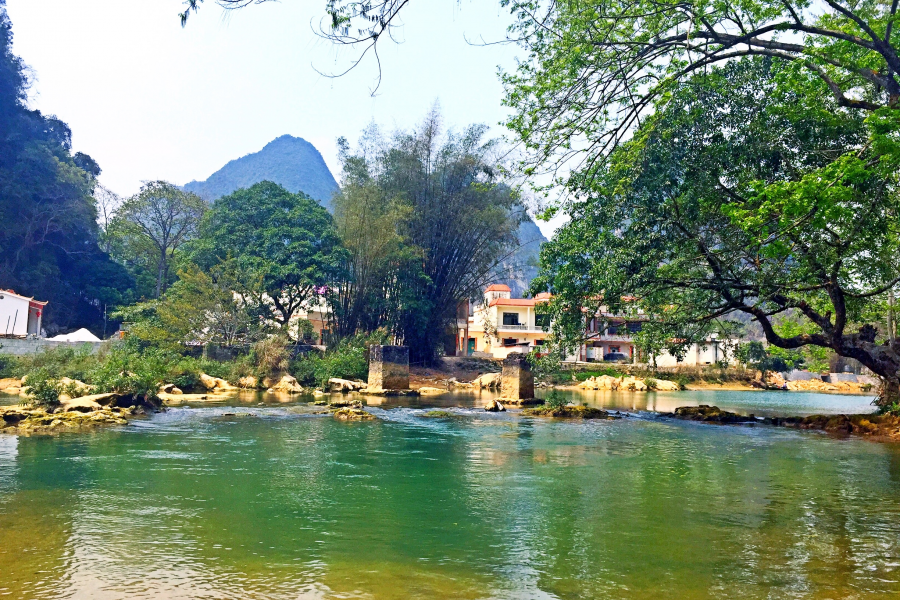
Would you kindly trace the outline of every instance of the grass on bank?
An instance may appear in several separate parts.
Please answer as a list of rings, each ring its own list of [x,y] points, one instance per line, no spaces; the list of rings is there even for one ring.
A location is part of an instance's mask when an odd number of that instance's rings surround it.
[[[316,351],[292,359],[290,344],[282,338],[269,338],[257,343],[231,360],[221,361],[192,355],[196,350],[181,346],[152,344],[133,338],[105,345],[94,354],[88,347],[78,349],[57,347],[31,355],[17,356],[0,353],[0,378],[24,378],[29,388],[28,402],[50,408],[58,405],[60,394],[72,395],[63,383],[64,378],[81,381],[91,387],[91,393],[117,392],[153,404],[158,403],[158,390],[161,385],[171,383],[185,391],[204,391],[200,381],[201,374],[222,378],[235,385],[241,377],[252,376],[260,381],[290,373],[304,386],[326,387],[329,378],[366,379],[368,369],[366,352],[369,344],[382,340],[359,336],[338,343],[324,353]]]

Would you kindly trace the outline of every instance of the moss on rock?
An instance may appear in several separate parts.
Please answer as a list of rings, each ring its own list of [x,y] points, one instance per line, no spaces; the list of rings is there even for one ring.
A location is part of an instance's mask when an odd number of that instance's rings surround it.
[[[541,406],[522,410],[522,414],[526,416],[564,418],[598,419],[613,420],[619,418],[603,410],[591,407],[566,405],[557,407],[549,406]]]

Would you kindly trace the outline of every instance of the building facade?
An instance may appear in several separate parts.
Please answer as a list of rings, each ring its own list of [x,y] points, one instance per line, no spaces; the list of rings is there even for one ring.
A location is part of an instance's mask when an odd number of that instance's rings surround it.
[[[47,302],[38,301],[33,298],[20,295],[10,290],[0,290],[0,333],[6,337],[42,336],[42,315]]]
[[[550,294],[539,294],[533,298],[512,298],[510,287],[500,284],[487,286],[481,301],[473,304],[466,303],[467,309],[457,315],[457,352],[462,355],[478,355],[501,359],[513,352],[527,353],[541,350],[549,334],[550,324],[548,316],[539,314],[539,305],[550,300]],[[642,356],[635,344],[633,336],[640,331],[647,319],[639,310],[629,315],[612,314],[601,308],[600,312],[587,322],[584,343],[571,355],[564,358],[565,362],[603,362],[605,357],[632,362],[648,362],[648,357]],[[655,359],[660,367],[712,364],[727,359],[722,341],[711,339],[701,344],[692,344],[681,360],[665,351]]]

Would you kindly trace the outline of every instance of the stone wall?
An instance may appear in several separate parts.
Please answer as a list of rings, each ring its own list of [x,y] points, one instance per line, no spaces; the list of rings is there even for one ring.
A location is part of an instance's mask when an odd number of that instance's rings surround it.
[[[80,349],[86,346],[90,348],[91,352],[94,353],[106,342],[76,342],[54,341],[40,339],[0,338],[0,354],[25,355],[37,353],[47,349],[63,347],[64,348]]]
[[[409,389],[409,349],[404,346],[385,346],[375,345],[370,348],[369,361],[368,389],[376,390],[404,390]]]

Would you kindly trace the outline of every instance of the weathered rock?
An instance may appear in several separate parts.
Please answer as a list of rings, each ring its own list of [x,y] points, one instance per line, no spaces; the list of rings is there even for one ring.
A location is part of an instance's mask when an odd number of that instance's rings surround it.
[[[24,385],[22,380],[14,378],[0,378],[0,391],[5,391],[9,388],[20,388]]]
[[[424,386],[417,389],[421,395],[439,395],[448,393],[447,389],[440,388],[434,387]]]
[[[89,394],[93,389],[91,386],[81,381],[72,379],[68,377],[63,377],[59,379],[59,383],[63,390],[60,396],[61,399],[68,399],[82,397]]]
[[[183,394],[182,390],[173,384],[165,384],[160,387],[159,390],[160,393],[172,394],[176,395]]]
[[[900,440],[900,416],[892,415],[814,415],[806,417],[766,418],[764,422],[777,426],[801,429],[819,430],[831,433],[846,435],[850,434],[882,438],[893,440]]]
[[[275,393],[279,392],[284,393],[302,393],[304,390],[294,377],[290,375],[284,375],[278,383],[268,389],[268,393]]]
[[[522,414],[526,416],[564,418],[598,419],[613,420],[619,418],[605,411],[592,407],[567,405],[560,407],[540,406],[523,410]]]
[[[369,371],[367,388],[371,390],[383,389],[388,390],[404,390],[409,389],[409,349],[404,346],[392,346],[372,345],[369,352]]]
[[[656,380],[655,390],[660,391],[679,391],[681,388],[679,384],[675,382],[668,380]]]
[[[327,404],[332,407],[351,407],[362,408],[364,405],[362,400],[356,399],[351,399],[343,397],[338,397],[336,398],[332,398]]]
[[[375,416],[368,412],[357,408],[351,408],[341,408],[333,413],[334,418],[345,421],[359,421],[376,420]]]
[[[102,425],[127,424],[126,417],[132,414],[131,409],[108,408],[100,407],[86,412],[75,410],[51,413],[41,408],[17,407],[0,408],[0,431],[7,433],[24,434],[49,433]]]
[[[319,389],[316,389],[312,392],[314,397],[319,397],[327,395],[323,391]]]
[[[471,388],[475,386],[470,382],[461,382],[454,378],[450,378],[447,382],[449,387]]]
[[[747,417],[730,412],[721,410],[718,406],[700,405],[695,407],[691,406],[681,407],[676,408],[675,412],[669,416],[685,420],[720,423],[734,423],[755,422],[755,418],[751,416]]]
[[[619,389],[620,379],[606,375],[600,375],[602,376],[591,377],[581,383],[578,387],[594,390],[615,390]]]
[[[618,389],[624,391],[647,391],[647,385],[643,381],[632,376],[627,376],[622,379],[618,385]]]
[[[534,398],[534,378],[530,365],[525,355],[518,353],[513,353],[504,359],[501,375],[501,397],[516,400],[522,400]]]
[[[339,378],[331,378],[328,382],[330,391],[334,392],[345,393],[362,390],[366,388],[367,384],[363,382],[350,380]]]
[[[62,400],[60,406],[60,412],[74,411],[86,413],[94,411],[101,410],[102,406],[97,402],[86,397],[80,397],[72,399]]]
[[[502,412],[506,410],[504,406],[498,401],[494,399],[490,399],[485,407],[485,411],[490,412]]]
[[[499,388],[501,383],[501,373],[484,373],[475,379],[471,384],[475,388],[480,389],[484,388],[493,389]]]
[[[209,391],[232,391],[238,389],[234,386],[233,386],[227,381],[221,378],[212,377],[202,372],[199,377],[202,385]]]
[[[238,387],[245,389],[254,389],[258,387],[259,383],[258,378],[254,376],[245,376],[238,379]]]

